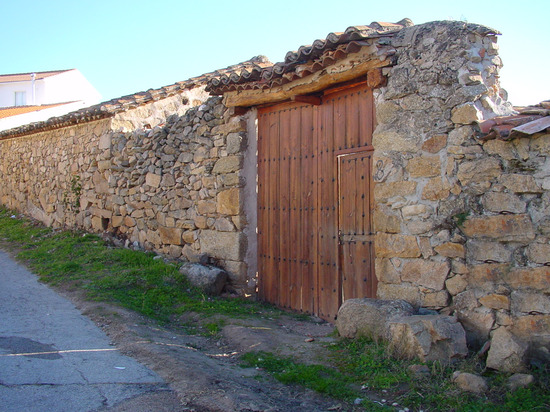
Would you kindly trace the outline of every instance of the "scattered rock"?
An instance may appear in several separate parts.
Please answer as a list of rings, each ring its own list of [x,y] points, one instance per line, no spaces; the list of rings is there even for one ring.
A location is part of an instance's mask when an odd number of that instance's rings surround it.
[[[488,353],[486,365],[490,368],[506,372],[525,372],[526,370],[525,358],[528,348],[527,344],[523,342],[513,335],[504,327],[500,327],[493,334],[491,342],[491,346]]]
[[[421,379],[428,378],[431,374],[429,367],[425,365],[420,365],[416,364],[418,365],[411,365],[407,368],[409,372],[414,378]]]
[[[191,284],[203,290],[205,294],[216,296],[220,295],[227,281],[227,273],[221,269],[214,267],[197,264],[189,263],[181,266],[179,270],[182,273],[186,275]]]
[[[353,338],[362,336],[373,337],[384,337],[386,333],[386,324],[393,319],[404,316],[412,315],[414,311],[413,307],[408,303],[402,300],[381,300],[366,298],[360,299],[349,299],[340,307],[336,322],[336,326],[340,335],[347,338]]]
[[[455,371],[452,377],[453,382],[462,390],[467,392],[478,393],[483,393],[488,390],[488,386],[484,378],[478,375],[457,371]]]
[[[415,315],[397,318],[388,323],[388,329],[390,348],[396,354],[412,359],[417,358],[423,361],[439,361],[446,364],[458,359],[463,358],[467,355],[466,334],[461,324],[453,317],[441,315]]]
[[[517,373],[508,378],[507,385],[510,391],[514,391],[520,388],[524,388],[532,384],[535,380],[533,375],[527,374]]]

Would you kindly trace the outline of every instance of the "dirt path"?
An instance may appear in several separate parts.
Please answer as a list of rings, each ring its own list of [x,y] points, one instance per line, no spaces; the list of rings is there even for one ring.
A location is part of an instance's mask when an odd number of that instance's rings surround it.
[[[122,352],[135,358],[159,374],[177,394],[182,405],[182,410],[197,411],[304,411],[353,410],[351,406],[321,396],[311,391],[297,387],[282,385],[260,369],[239,367],[238,356],[245,352],[262,350],[299,357],[304,362],[318,361],[325,356],[326,350],[323,344],[331,342],[332,325],[321,322],[300,321],[290,315],[275,319],[264,318],[246,319],[224,319],[225,327],[214,337],[199,336],[160,327],[154,322],[132,312],[102,303],[85,301],[78,293],[61,292],[75,303],[78,308],[100,326]]]

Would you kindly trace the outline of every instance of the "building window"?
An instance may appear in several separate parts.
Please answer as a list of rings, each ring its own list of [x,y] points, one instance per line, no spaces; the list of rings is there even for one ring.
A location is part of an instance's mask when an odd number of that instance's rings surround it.
[[[25,106],[26,104],[26,92],[24,91],[16,91],[15,94],[15,106]]]

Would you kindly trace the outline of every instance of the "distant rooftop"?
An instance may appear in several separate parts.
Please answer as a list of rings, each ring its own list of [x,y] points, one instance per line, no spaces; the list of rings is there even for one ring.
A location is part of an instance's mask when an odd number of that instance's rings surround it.
[[[15,74],[8,74],[0,75],[0,83],[18,82],[27,81],[32,81],[31,75],[34,73],[36,75],[35,80],[38,80],[63,73],[69,71],[76,69],[67,69],[65,70],[48,71],[40,72],[21,73]]]

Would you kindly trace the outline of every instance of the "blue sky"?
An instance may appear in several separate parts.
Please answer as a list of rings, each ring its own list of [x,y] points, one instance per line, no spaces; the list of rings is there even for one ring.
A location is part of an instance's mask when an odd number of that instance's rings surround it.
[[[0,74],[78,68],[103,96],[104,100],[170,84],[242,61],[262,53],[274,62],[281,61],[286,53],[334,31],[343,31],[349,26],[381,21],[396,22],[407,16],[417,24],[435,20],[462,20],[495,28],[504,34],[499,37],[500,53],[504,66],[501,75],[501,82],[513,104],[532,104],[550,98],[550,52],[547,27],[550,14],[550,0],[502,1],[398,1],[347,0],[343,1],[256,1],[96,0],[28,0],[24,1],[0,0],[0,40]]]

